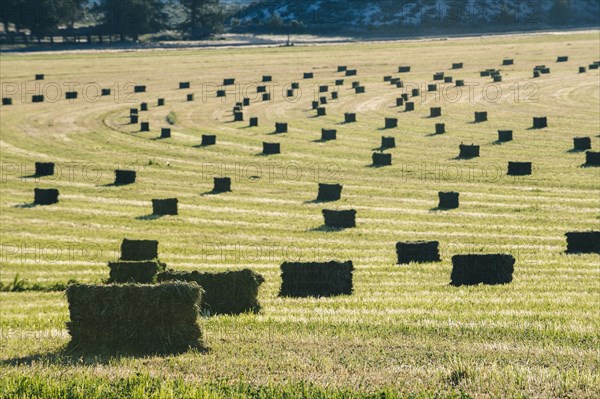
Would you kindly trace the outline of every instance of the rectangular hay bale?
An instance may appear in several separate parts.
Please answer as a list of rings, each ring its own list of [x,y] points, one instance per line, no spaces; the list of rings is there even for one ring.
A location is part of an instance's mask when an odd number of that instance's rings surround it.
[[[196,283],[175,282],[158,285],[70,285],[65,292],[69,305],[70,321],[65,324],[71,337],[70,348],[81,351],[99,352],[152,353],[180,353],[192,348],[202,348],[202,333],[198,322],[198,318],[203,291]]]
[[[331,261],[322,263],[313,262],[299,263],[284,262],[280,267],[281,271],[282,284],[280,290],[279,295],[283,297],[327,297],[341,295],[351,295],[353,290],[353,265],[351,261],[341,262]]]

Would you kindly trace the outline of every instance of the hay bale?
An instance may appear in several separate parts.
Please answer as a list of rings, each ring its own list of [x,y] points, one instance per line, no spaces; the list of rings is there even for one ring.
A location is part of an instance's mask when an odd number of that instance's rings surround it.
[[[365,93],[366,90],[364,86],[357,86],[355,89],[355,93],[357,94],[361,94]]]
[[[599,67],[600,65],[596,64],[591,64],[587,67],[591,70],[595,70],[599,69]]]
[[[334,92],[331,93],[331,98],[334,99],[338,99],[339,95],[339,93],[334,91]]]
[[[464,80],[456,80],[455,85],[457,87],[463,87],[464,85]]]
[[[539,78],[540,76],[540,72],[538,71],[534,71],[533,74],[533,78]]]
[[[170,138],[171,136],[171,129],[169,128],[161,128],[161,133],[160,137],[161,139]]]
[[[336,140],[337,136],[337,130],[333,129],[325,129],[323,128],[321,132],[321,140],[323,141]]]
[[[436,134],[444,134],[446,132],[445,128],[445,124],[441,123],[437,123],[436,125],[435,123],[435,130]]]
[[[439,200],[438,207],[440,209],[457,209],[459,206],[459,192],[438,192],[438,196]]]
[[[335,81],[335,85],[338,86],[343,86],[344,84],[344,79],[338,79],[336,80]]]
[[[216,95],[217,99],[218,98],[226,97],[226,91],[224,90],[217,90]]]
[[[356,219],[356,211],[352,209],[348,210],[331,210],[323,209],[322,212],[324,219],[324,224],[329,227],[338,228],[354,228],[356,225],[355,217]]]
[[[243,106],[249,106],[251,102],[250,103],[250,98],[244,98],[243,101]]]
[[[398,72],[401,73],[407,73],[411,71],[411,67],[409,66],[401,66],[398,68]]]
[[[3,98],[2,99],[2,105],[12,105],[12,98],[5,97]]]
[[[278,133],[287,133],[288,131],[288,123],[283,123],[277,122],[275,125],[275,132]]]
[[[58,198],[59,194],[58,189],[48,189],[34,188],[34,205],[49,205],[54,204],[59,202]]]
[[[404,101],[408,101],[409,95],[408,97],[408,93],[403,93],[402,92],[401,97]]]
[[[475,112],[474,115],[474,119],[476,123],[479,123],[484,122],[488,120],[488,115],[486,111],[481,111],[483,112]]]
[[[148,111],[148,103],[144,102],[140,103],[140,111]]]
[[[466,158],[464,159],[479,157],[480,155],[480,146],[478,145],[468,145],[460,144],[459,147],[459,158]]]
[[[261,152],[265,155],[280,154],[280,143],[273,143],[263,142],[263,152]]]
[[[559,63],[563,62],[567,62],[569,57],[567,56],[558,56],[556,62]]]
[[[382,149],[386,149],[395,148],[396,146],[395,137],[390,137],[382,136],[381,141],[381,147]]]
[[[138,109],[136,108],[130,108],[130,116],[137,115],[138,115]]]
[[[462,69],[463,67],[463,63],[461,62],[457,63],[453,63],[452,65],[452,69]]]
[[[320,92],[318,93],[324,93],[329,91],[329,86],[327,85],[319,85],[318,91]]]
[[[69,347],[73,349],[96,352],[171,353],[179,353],[192,348],[202,348],[202,333],[197,321],[202,300],[202,289],[195,283],[176,282],[157,285],[106,285],[102,286],[84,285],[70,285],[65,292],[69,305],[70,321],[65,324],[71,337]]]
[[[319,99],[319,103],[322,104],[320,105],[327,104],[328,100],[327,102],[327,97],[320,97]]]
[[[442,81],[444,78],[444,72],[438,72],[433,75],[433,80],[436,81]]]
[[[353,81],[352,84],[351,83],[353,89],[355,89],[355,88],[360,86],[360,82],[358,81]]]
[[[231,178],[227,177],[215,177],[214,180],[214,184],[212,192],[215,193],[219,193],[230,192],[231,190]]]
[[[404,104],[404,100],[405,102],[404,98],[400,97],[398,98],[396,98],[396,105],[397,107],[405,105]]]
[[[509,254],[470,254],[466,255],[456,255],[452,257],[453,268],[451,274],[451,285],[456,286],[467,285],[488,284],[493,285],[510,283],[512,280],[512,275],[514,270],[515,258]]]
[[[271,94],[269,93],[263,93],[262,97],[262,101],[271,101]]]
[[[574,145],[573,149],[577,151],[582,151],[591,149],[591,138],[589,137],[577,137],[573,139]]]
[[[578,70],[580,74],[581,73],[585,73],[586,71],[586,67],[584,66],[580,66]]]
[[[333,184],[319,183],[318,188],[318,192],[317,201],[325,202],[328,201],[337,201],[341,199],[341,194],[343,186],[339,184]]]
[[[417,88],[413,89],[412,88],[411,95],[412,97],[416,97],[420,95],[420,90]]]
[[[44,102],[44,96],[42,95],[33,95],[32,98],[32,103],[39,103]]]
[[[401,81],[401,79],[399,78],[391,78],[389,81],[390,84],[392,85],[396,85],[396,83]]]
[[[258,291],[260,286],[265,280],[261,275],[249,269],[229,271],[215,273],[192,271],[193,272],[173,271],[167,271],[163,272],[158,275],[158,282],[164,282],[177,281],[196,282],[204,291],[203,300],[201,306],[202,312],[212,315],[222,314],[235,315],[251,312],[258,313],[261,307],[258,298]]]
[[[190,94],[192,93],[186,95],[186,101],[189,102],[195,101],[194,100],[194,94]]]
[[[114,185],[126,185],[135,183],[136,177],[136,171],[132,170],[115,170],[115,176]]]
[[[259,121],[258,117],[251,117],[249,120],[249,126],[252,127],[258,127],[259,125]]]
[[[234,121],[237,122],[244,121],[244,116],[243,112],[242,112],[236,111],[238,112],[234,112],[233,117],[234,115]]]
[[[207,146],[216,145],[216,135],[210,135],[204,134],[202,135],[201,146]]]
[[[140,125],[140,132],[148,132],[150,131],[150,127],[149,122],[141,122]]]
[[[356,114],[354,113],[345,113],[344,115],[345,123],[352,123],[356,122]]]
[[[319,101],[312,101],[312,109],[315,110],[319,107],[320,104]]]
[[[111,95],[111,89],[109,88],[102,88],[101,91],[101,96],[107,96]]]
[[[507,174],[511,176],[522,176],[531,175],[532,173],[532,163],[530,162],[508,162],[508,170]]]
[[[514,60],[512,59],[504,59],[502,63],[503,66],[513,65],[514,64]]]
[[[383,79],[384,82],[390,82],[392,80],[392,76],[388,75],[386,76],[384,76]]]
[[[428,84],[428,92],[433,92],[437,91],[437,84]]]
[[[441,107],[430,107],[430,117],[432,118],[439,117],[442,115],[442,111]]]
[[[600,152],[586,151],[586,161],[585,165],[588,166],[600,166]]]
[[[130,115],[130,124],[137,124],[139,120],[139,118],[137,114],[135,115]]]
[[[288,91],[287,89],[286,95],[289,99],[289,97],[294,97],[295,93],[293,89],[289,89]]]
[[[493,76],[493,82],[500,83],[498,82],[502,82],[502,76],[500,75],[497,75]]]
[[[439,241],[414,241],[410,242],[396,242],[397,264],[408,264],[412,262],[421,263],[438,262],[440,261],[439,248]]]
[[[166,269],[166,265],[156,259],[155,260],[139,261],[125,261],[109,262],[108,266],[110,269],[108,283],[110,284],[114,283],[121,284],[131,283],[150,284],[156,283],[158,273]]]
[[[67,100],[72,99],[77,99],[78,97],[78,92],[74,91],[68,91],[66,92],[65,93],[65,97]]]
[[[357,70],[355,69],[349,69],[345,71],[345,76],[356,76],[357,74]]]
[[[398,124],[398,119],[396,118],[391,118],[387,117],[386,119],[385,117],[385,127],[386,129],[397,128]]]
[[[153,215],[178,215],[178,198],[169,198],[167,199],[152,199]]]
[[[498,142],[505,142],[512,141],[513,139],[513,131],[511,130],[498,130]]]
[[[405,86],[404,85],[403,81],[399,80],[401,81],[397,81],[395,84],[397,88],[401,88]]]
[[[414,111],[415,107],[415,106],[414,102],[406,102],[404,111],[407,112]]]
[[[292,82],[291,84],[291,88],[294,90],[296,90],[300,88],[300,86],[299,82]]]
[[[223,86],[230,86],[235,84],[235,78],[225,78],[223,81]]]
[[[445,76],[444,79],[444,83],[452,83],[453,81],[453,77],[451,76]]]
[[[489,77],[490,75],[490,71],[488,70],[484,70],[486,71],[480,71],[480,77]]]
[[[262,80],[262,82],[271,82],[272,80],[272,76],[270,75],[263,75]]]
[[[279,296],[284,297],[327,297],[341,295],[351,295],[353,290],[352,274],[354,269],[351,261],[343,262],[332,261],[328,262],[312,262],[300,263],[284,262],[281,266],[281,272],[282,284],[280,289]]]
[[[347,70],[347,66],[338,66],[337,68],[337,72],[345,72]]]
[[[566,253],[593,253],[600,254],[600,231],[586,231],[584,232],[568,232],[565,234],[567,238],[567,246]]]
[[[190,87],[190,82],[179,82],[179,89],[189,89]]]
[[[35,80],[44,80],[45,76],[44,74],[35,74]]]
[[[375,152],[372,155],[372,165],[375,166],[388,166],[392,165],[392,154],[389,153]]]
[[[154,240],[131,240],[124,238],[120,246],[121,254],[120,260],[129,261],[135,261],[152,260],[158,258],[158,241]]]
[[[311,72],[305,72],[303,75],[303,79],[312,79],[314,78],[314,74]]]
[[[536,129],[540,129],[545,128],[548,126],[547,123],[547,117],[534,117],[533,120],[533,128]]]
[[[35,176],[39,177],[44,176],[49,176],[54,175],[55,164],[51,162],[35,162]]]
[[[135,86],[134,87],[134,93],[139,93],[146,92],[146,86],[144,85],[137,85]]]

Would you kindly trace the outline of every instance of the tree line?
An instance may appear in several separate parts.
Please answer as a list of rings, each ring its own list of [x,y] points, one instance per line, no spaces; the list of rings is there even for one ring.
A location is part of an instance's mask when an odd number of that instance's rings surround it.
[[[49,36],[60,33],[60,28],[73,28],[76,22],[86,14],[92,15],[95,19],[89,24],[95,34],[106,35],[118,35],[124,41],[127,37],[137,41],[141,34],[157,32],[166,27],[173,28],[182,32],[190,38],[203,38],[221,29],[224,14],[219,0],[47,0],[0,0],[1,21],[5,32],[21,32],[28,31],[33,36]],[[170,25],[168,11],[175,9],[183,14],[174,27]]]

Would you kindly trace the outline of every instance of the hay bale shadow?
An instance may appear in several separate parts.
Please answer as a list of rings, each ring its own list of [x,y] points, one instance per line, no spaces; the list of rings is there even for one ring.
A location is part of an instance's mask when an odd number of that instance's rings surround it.
[[[33,202],[29,203],[17,204],[12,207],[17,208],[25,209],[37,207],[39,205]]]
[[[149,215],[139,216],[134,219],[139,220],[145,221],[150,220],[156,220],[161,218],[166,215],[147,214]]]
[[[331,227],[324,224],[320,226],[308,229],[307,231],[310,232],[324,232],[329,233],[338,232],[346,230],[351,228],[341,227]]]
[[[567,153],[582,153],[587,151],[590,149],[577,149],[573,148],[566,151],[564,152]]]
[[[201,193],[200,196],[214,196],[224,194],[232,192],[230,191],[215,191],[214,189],[209,191]]]

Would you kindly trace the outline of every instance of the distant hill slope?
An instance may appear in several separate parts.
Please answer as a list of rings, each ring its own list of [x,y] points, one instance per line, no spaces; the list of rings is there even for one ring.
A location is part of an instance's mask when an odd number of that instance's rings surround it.
[[[248,7],[236,15],[234,24],[241,30],[245,28],[283,29],[292,20],[300,21],[304,30],[337,31],[372,31],[377,32],[410,31],[419,28],[425,30],[468,31],[531,29],[544,29],[556,27],[599,26],[600,2],[596,0],[388,0],[370,1],[348,0],[260,0],[249,3]]]

